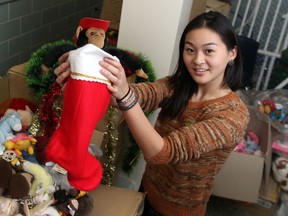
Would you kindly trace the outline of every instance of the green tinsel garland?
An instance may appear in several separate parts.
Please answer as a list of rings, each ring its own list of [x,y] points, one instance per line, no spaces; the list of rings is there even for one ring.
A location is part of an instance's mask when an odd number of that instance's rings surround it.
[[[54,73],[54,69],[58,66],[57,62],[52,68],[51,67],[48,73],[42,74],[41,66],[43,62],[43,58],[47,56],[52,49],[58,46],[66,44],[72,44],[74,43],[70,40],[60,40],[58,41],[44,44],[32,54],[26,66],[26,75],[27,73],[26,81],[28,86],[32,89],[35,94],[35,98],[39,100],[41,99],[43,95],[49,91],[51,85],[55,82],[56,76]]]

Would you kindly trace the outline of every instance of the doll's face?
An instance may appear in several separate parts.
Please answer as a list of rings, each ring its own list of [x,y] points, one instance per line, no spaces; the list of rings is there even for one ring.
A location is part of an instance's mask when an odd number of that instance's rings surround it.
[[[103,29],[99,28],[92,27],[92,28],[87,29],[86,34],[86,35],[88,39],[88,43],[94,44],[95,45],[100,48],[103,48],[104,47],[105,35],[105,31]]]

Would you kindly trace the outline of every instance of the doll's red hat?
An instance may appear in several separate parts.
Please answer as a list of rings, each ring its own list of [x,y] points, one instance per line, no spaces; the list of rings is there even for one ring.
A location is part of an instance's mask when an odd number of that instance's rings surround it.
[[[84,29],[88,29],[92,27],[99,28],[101,28],[106,32],[110,23],[110,21],[106,20],[99,19],[87,17],[85,17],[80,20],[79,25],[80,26]]]

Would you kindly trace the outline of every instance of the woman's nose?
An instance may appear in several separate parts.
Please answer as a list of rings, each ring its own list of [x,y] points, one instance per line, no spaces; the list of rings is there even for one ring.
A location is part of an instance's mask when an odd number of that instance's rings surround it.
[[[193,60],[195,64],[203,64],[205,62],[204,59],[204,55],[200,52],[196,52],[194,56],[194,59]]]

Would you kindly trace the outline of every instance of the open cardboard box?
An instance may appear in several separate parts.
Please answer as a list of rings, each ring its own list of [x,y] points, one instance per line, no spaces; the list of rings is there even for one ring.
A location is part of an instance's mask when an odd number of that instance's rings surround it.
[[[269,178],[271,167],[271,129],[270,122],[267,116],[259,112],[253,107],[248,106],[250,114],[250,120],[248,125],[247,132],[252,131],[256,133],[259,138],[259,142],[261,146],[261,150],[265,153],[264,157],[241,153],[236,152],[232,152],[225,162],[223,166],[215,178],[215,182],[212,194],[216,196],[222,197],[235,200],[248,202],[253,203],[257,203],[261,184],[263,177],[263,183],[266,184],[269,182]]]

